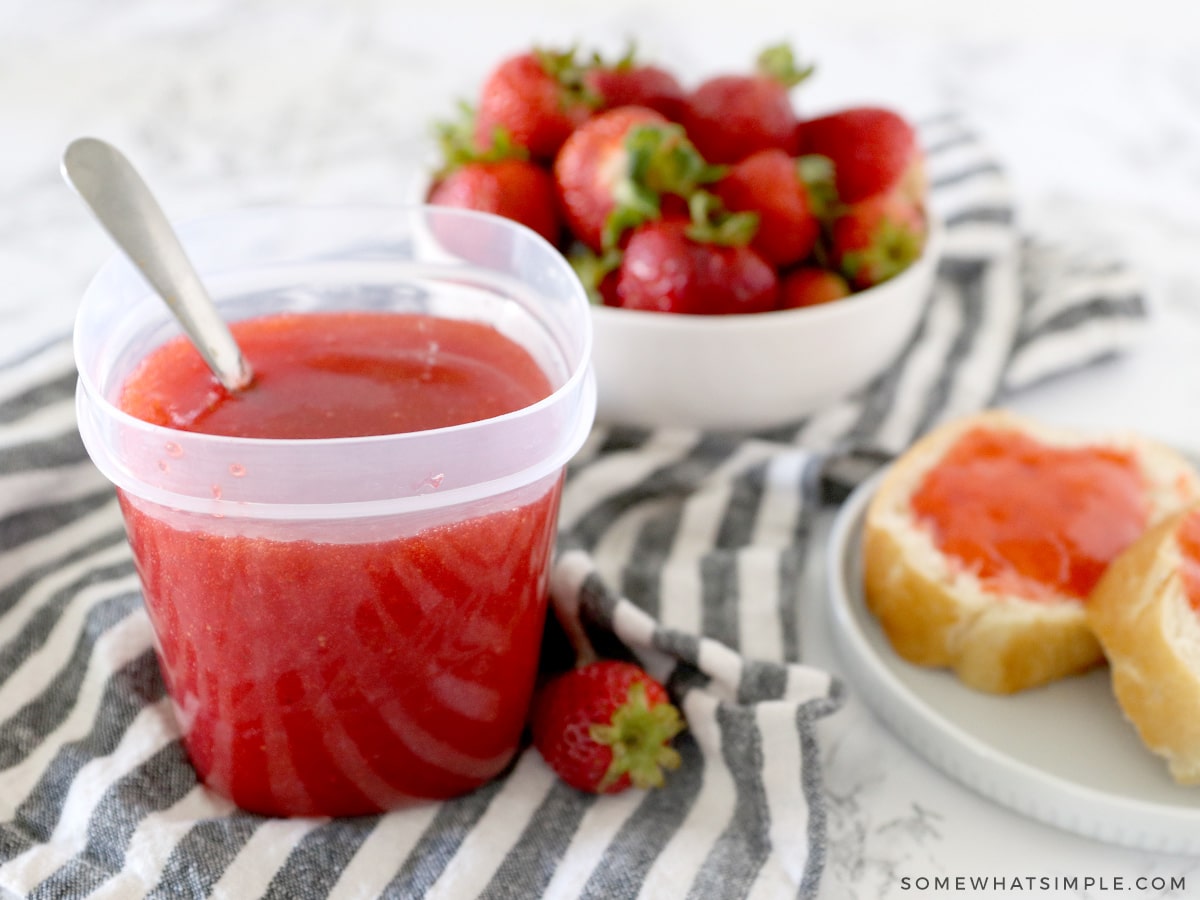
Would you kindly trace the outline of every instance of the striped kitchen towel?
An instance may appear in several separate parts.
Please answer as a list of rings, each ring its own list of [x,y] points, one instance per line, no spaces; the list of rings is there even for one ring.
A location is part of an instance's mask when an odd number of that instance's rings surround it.
[[[946,255],[920,327],[894,367],[862,393],[787,427],[749,435],[598,428],[570,467],[561,514],[561,550],[552,581],[555,602],[564,615],[578,615],[601,645],[636,656],[669,683],[690,724],[677,743],[684,762],[661,791],[592,798],[560,784],[533,751],[524,752],[505,776],[459,800],[358,819],[269,819],[242,813],[198,785],[183,752],[155,661],[150,631],[112,490],[88,461],[74,427],[72,354],[66,339],[26,353],[0,369],[0,891],[31,898],[535,898],[764,898],[817,896],[826,848],[818,720],[837,709],[843,689],[828,673],[804,664],[797,602],[814,518],[835,472],[843,490],[856,477],[844,461],[892,454],[940,420],[998,402],[1053,375],[1127,349],[1145,316],[1136,281],[1112,261],[1079,258],[1020,236],[1003,174],[960,118],[947,116],[924,124],[934,207],[947,224]]]

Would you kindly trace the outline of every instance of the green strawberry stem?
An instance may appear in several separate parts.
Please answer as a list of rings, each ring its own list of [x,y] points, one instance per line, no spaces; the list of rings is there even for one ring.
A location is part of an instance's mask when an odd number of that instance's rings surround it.
[[[577,242],[569,251],[568,260],[585,288],[590,302],[594,305],[603,305],[603,298],[600,291],[600,285],[608,275],[619,267],[622,257],[621,251],[617,249],[610,249],[601,254],[594,253],[583,244]]]
[[[607,250],[615,249],[625,231],[659,217],[661,213],[661,196],[668,194],[688,198],[702,185],[718,180],[724,174],[725,168],[708,164],[687,138],[683,128],[677,124],[634,126],[625,137],[623,146],[626,156],[625,173],[613,186],[615,206],[606,219],[601,237],[602,247]]]
[[[614,62],[610,62],[604,58],[603,54],[598,51],[593,51],[591,58],[592,68],[620,71],[627,71],[633,68],[637,62],[636,41],[629,38],[623,55]]]
[[[594,108],[600,105],[603,99],[588,87],[584,76],[587,70],[586,65],[581,65],[577,58],[577,48],[573,46],[565,50],[553,50],[535,47],[533,54],[543,71],[558,83],[566,95],[566,99],[580,101]]]
[[[626,178],[619,181],[614,187],[614,199],[616,204],[605,220],[601,236],[601,243],[606,252],[611,252],[617,247],[623,233],[647,221],[658,218],[661,211],[659,195],[643,184],[639,184],[632,179]]]
[[[816,66],[808,65],[801,68],[797,66],[793,50],[787,43],[770,46],[761,51],[756,61],[756,69],[759,74],[776,81],[786,88],[794,87],[812,75]]]
[[[758,229],[759,215],[753,212],[729,212],[716,195],[706,191],[697,191],[689,199],[690,223],[686,232],[688,237],[700,243],[708,243],[725,246],[745,246],[751,242]]]
[[[527,160],[529,156],[527,149],[513,143],[506,129],[499,126],[495,127],[490,146],[482,148],[474,140],[475,124],[475,111],[465,100],[458,103],[458,118],[454,120],[434,122],[434,127],[442,157],[442,164],[435,174],[435,179],[443,178],[462,166],[472,163],[497,162],[510,159]]]
[[[609,725],[593,724],[589,730],[590,739],[611,749],[612,761],[597,788],[602,792],[628,773],[631,784],[640,789],[661,787],[664,783],[663,769],[677,769],[682,761],[679,753],[668,745],[669,741],[684,729],[684,725],[678,710],[670,703],[661,703],[651,708],[647,701],[645,685],[639,681],[630,686],[626,701],[614,712]]]
[[[824,155],[809,154],[797,158],[795,162],[797,175],[800,181],[805,187],[813,214],[819,219],[825,220],[834,213],[839,202],[836,186],[834,162]]]
[[[629,174],[633,180],[643,183],[658,193],[672,193],[685,196],[699,185],[719,180],[725,174],[725,168],[708,164],[686,136],[684,128],[677,124],[656,126],[644,125],[632,128],[625,141],[625,148],[629,156]]]
[[[890,221],[884,221],[875,238],[868,247],[843,254],[841,269],[846,276],[853,281],[861,281],[865,276],[873,284],[888,280],[903,271],[919,257],[923,248],[923,237],[907,228]]]

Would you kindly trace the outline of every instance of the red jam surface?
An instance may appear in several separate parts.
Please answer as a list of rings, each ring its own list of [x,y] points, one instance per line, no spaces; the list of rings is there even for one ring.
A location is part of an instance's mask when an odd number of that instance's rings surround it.
[[[1193,609],[1200,613],[1200,510],[1192,510],[1183,519],[1176,533],[1177,540],[1182,554],[1182,574],[1184,587],[1187,599]]]
[[[518,746],[535,675],[546,605],[547,575],[558,501],[558,485],[531,503],[441,525],[400,538],[370,542],[291,540],[241,536],[198,525],[180,528],[127,497],[121,499],[167,688],[177,708],[187,750],[201,778],[246,810],[273,815],[354,815],[394,808],[414,798],[450,797],[475,788],[501,772]],[[275,316],[238,324],[233,330],[257,376],[251,391],[235,399],[221,392],[189,345],[169,344],[150,356],[128,383],[121,404],[129,412],[179,429],[272,437],[309,437],[380,433],[467,422],[522,407],[549,395],[550,383],[525,351],[486,326],[410,315],[353,313]]]
[[[1039,600],[1060,594],[1085,599],[1111,560],[1141,534],[1147,521],[1143,476],[1133,454],[1105,447],[1054,447],[1045,445],[1017,431],[977,428],[964,433],[920,484],[911,501],[915,515],[931,532],[938,549],[978,575],[985,589]]]
[[[181,430],[231,436],[279,438],[326,438],[409,432],[461,424],[515,411],[547,396],[552,388],[528,352],[486,324],[418,315],[354,312],[344,313],[281,314],[235,323],[231,329],[255,373],[252,389],[232,396],[218,384],[190,343],[180,340],[165,345],[142,363],[125,384],[120,405],[126,412],[150,422]]]

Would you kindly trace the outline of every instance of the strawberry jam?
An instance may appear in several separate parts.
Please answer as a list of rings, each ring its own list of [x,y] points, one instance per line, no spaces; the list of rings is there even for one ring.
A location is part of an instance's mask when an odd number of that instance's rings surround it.
[[[255,374],[252,389],[234,396],[222,390],[190,343],[179,340],[163,346],[141,365],[125,385],[121,405],[126,412],[153,423],[182,430],[241,437],[296,438],[332,438],[419,431],[465,423],[517,410],[550,394],[549,382],[526,351],[485,324],[419,315],[356,312],[281,314],[239,322],[232,329]]]
[[[1192,509],[1183,519],[1176,532],[1176,538],[1182,554],[1182,576],[1185,593],[1189,603],[1193,609],[1200,613],[1200,509]]]
[[[194,767],[208,785],[252,812],[288,815],[348,815],[381,811],[418,798],[448,797],[465,792],[492,778],[506,766],[518,744],[534,679],[545,612],[548,568],[560,483],[554,479],[531,495],[414,530],[350,535],[342,522],[317,523],[302,539],[276,539],[245,529],[232,518],[175,514],[122,493],[121,500],[164,675]],[[221,391],[189,345],[177,342],[154,351],[126,383],[120,405],[136,416],[179,430],[273,438],[306,438],[391,433],[442,427],[494,416],[535,403],[552,392],[547,378],[524,350],[488,326],[455,320],[385,313],[318,313],[270,316],[237,324],[233,330],[256,375],[252,388],[235,397]]]
[[[1053,447],[1042,444],[1019,431],[977,428],[964,433],[923,480],[910,500],[916,517],[929,529],[938,548],[965,569],[977,574],[986,590],[1014,594],[1031,600],[1062,595],[1085,599],[1113,557],[1139,537],[1147,522],[1143,477],[1133,454],[1100,446]]]

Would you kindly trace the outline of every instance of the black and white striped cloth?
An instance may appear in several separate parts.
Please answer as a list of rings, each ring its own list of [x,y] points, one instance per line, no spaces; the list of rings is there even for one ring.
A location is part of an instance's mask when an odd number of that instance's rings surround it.
[[[523,753],[507,775],[465,798],[369,818],[274,820],[244,814],[199,786],[184,756],[153,654],[150,631],[112,490],[88,461],[73,425],[73,361],[65,338],[0,368],[0,889],[29,898],[501,898],[764,898],[817,896],[826,847],[816,720],[838,708],[839,682],[801,660],[797,597],[813,516],[821,504],[820,477],[845,451],[895,452],[940,420],[1002,401],[1010,393],[1129,347],[1145,315],[1137,283],[1112,261],[1077,258],[1020,237],[1004,175],[961,120],[950,115],[924,124],[934,207],[946,224],[946,252],[924,321],[896,366],[864,393],[787,427],[749,436],[598,428],[571,467],[563,501],[561,551],[553,580],[555,602],[568,614],[577,611],[601,642],[634,654],[670,684],[690,724],[677,743],[685,762],[661,791],[592,799],[558,783],[533,750]]]

